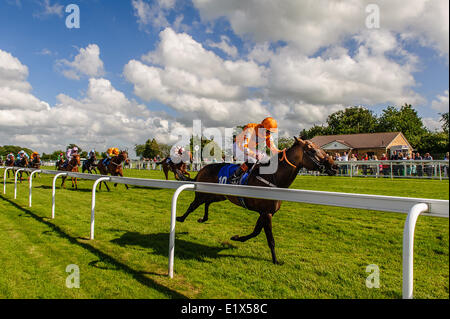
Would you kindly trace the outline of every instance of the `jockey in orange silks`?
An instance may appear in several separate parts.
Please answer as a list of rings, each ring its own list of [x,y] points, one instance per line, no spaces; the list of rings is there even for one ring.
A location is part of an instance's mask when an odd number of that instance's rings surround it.
[[[31,154],[30,160],[33,161],[36,156],[40,154],[39,153],[35,151]]]
[[[270,159],[265,152],[261,152],[258,148],[258,144],[265,141],[266,145],[272,153],[280,153],[273,140],[272,133],[278,133],[278,128],[277,121],[271,117],[266,117],[260,124],[252,123],[247,124],[243,129],[243,131],[236,137],[236,141],[233,148],[236,150],[236,158],[239,160],[244,160],[244,163],[236,170],[231,178],[232,183],[239,179],[241,175],[248,170],[247,162],[255,163],[258,162],[266,162]]]

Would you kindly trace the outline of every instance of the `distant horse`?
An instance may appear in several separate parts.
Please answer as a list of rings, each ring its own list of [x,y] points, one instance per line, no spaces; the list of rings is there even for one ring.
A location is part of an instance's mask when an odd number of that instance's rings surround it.
[[[63,167],[63,164],[60,160],[58,166],[57,170],[62,171],[75,172],[79,172],[80,160],[80,155],[78,154],[73,154],[70,161],[68,162],[67,166]],[[75,189],[77,189],[77,180],[76,176],[75,178],[71,177],[72,183],[72,189],[75,185]],[[65,181],[67,177],[68,176],[63,176],[62,179],[61,187],[65,187]]]
[[[33,159],[30,163],[29,161],[29,168],[33,168],[38,169],[41,167],[41,160],[39,155],[37,154]]]
[[[168,156],[159,162],[156,162],[156,165],[162,165],[162,168],[166,178],[167,181],[168,179],[168,174],[169,170],[172,171],[176,180],[180,180],[184,181],[190,179],[190,174],[187,170],[187,163],[180,161],[178,164],[174,163]],[[188,153],[190,158],[190,162],[192,163],[192,155],[189,151]]]
[[[338,168],[334,163],[333,159],[312,142],[295,137],[295,142],[289,149],[285,149],[277,155],[272,156],[271,161],[278,161],[278,167],[276,172],[272,174],[259,174],[257,169],[251,169],[248,179],[248,185],[255,186],[287,188],[293,183],[299,171],[302,167],[335,176]],[[208,209],[210,204],[216,202],[223,201],[227,199],[234,204],[259,213],[259,217],[252,233],[246,236],[233,236],[231,240],[244,242],[258,235],[264,227],[264,229],[269,247],[271,251],[273,263],[279,264],[275,254],[275,243],[272,232],[272,218],[275,212],[279,210],[281,206],[281,200],[272,200],[249,198],[239,198],[235,196],[229,196],[201,193],[196,191],[195,198],[183,216],[177,217],[177,221],[183,222],[187,216],[201,205],[205,203],[205,210],[204,217],[198,220],[198,222],[204,222],[208,220]],[[221,168],[229,164],[223,163],[216,163],[205,166],[201,169],[195,179],[196,182],[218,183],[218,175]],[[256,164],[255,168],[260,167],[260,164]]]
[[[28,158],[25,156],[22,157],[22,158],[16,161],[15,162],[13,166],[24,168],[28,168]],[[21,183],[22,181],[22,175],[23,171],[20,171],[18,175],[20,180]],[[28,175],[30,174],[28,172],[24,172]]]
[[[13,157],[10,157],[5,160],[4,166],[9,167],[14,167],[15,161]],[[10,173],[9,171],[11,170],[8,170],[7,173],[7,178],[9,178],[9,173]]]
[[[82,173],[83,173],[87,170],[89,174],[92,174],[92,172],[97,173],[98,173],[96,168],[97,164],[95,163],[97,160],[95,153],[93,156],[88,159],[83,161],[82,168]]]
[[[103,164],[104,160],[99,161],[97,165],[97,167],[100,172],[100,174],[105,175],[111,174],[113,176],[119,176],[123,177],[123,168],[122,163],[129,164],[128,153],[127,151],[120,151],[119,155],[116,156],[111,159],[107,167]],[[102,181],[99,186],[99,191],[101,188],[101,184],[104,183],[108,191],[110,191],[110,190],[106,182]],[[128,189],[128,185],[125,184],[126,189]],[[115,182],[114,187],[118,186]]]

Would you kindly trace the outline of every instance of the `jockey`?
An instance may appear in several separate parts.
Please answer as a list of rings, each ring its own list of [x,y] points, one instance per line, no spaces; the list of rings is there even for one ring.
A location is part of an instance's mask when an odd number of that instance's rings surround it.
[[[66,160],[63,165],[63,167],[66,167],[72,158],[72,156],[78,154],[78,148],[79,147],[75,146],[74,147],[70,149],[70,147],[66,152]]]
[[[113,157],[119,155],[119,149],[117,148],[111,147],[106,151],[107,157],[104,161],[104,165],[107,166],[108,166],[110,162]]]
[[[167,163],[173,162],[178,163],[180,163],[181,162],[183,158],[183,154],[185,153],[185,148],[182,146],[178,145],[176,146],[175,147],[173,153],[171,151],[171,157],[168,157],[167,159]]]
[[[93,149],[89,152],[88,157],[88,159],[90,159],[94,157],[95,155],[95,150]]]
[[[31,155],[31,158],[30,158],[32,162],[39,154],[38,152],[34,151]]]
[[[247,124],[243,129],[243,131],[236,137],[236,141],[234,144],[234,148],[236,151],[236,157],[245,161],[233,174],[230,179],[230,183],[235,183],[240,180],[241,175],[248,170],[247,162],[255,163],[258,162],[266,163],[269,159],[266,153],[259,151],[258,148],[259,143],[265,141],[266,145],[272,153],[279,153],[280,151],[275,145],[271,134],[278,131],[277,121],[271,117],[266,117],[260,124],[252,123]]]
[[[6,157],[7,162],[9,159],[9,161],[13,161],[14,163],[15,157],[13,153],[9,153]]]
[[[15,165],[17,165],[21,162],[24,157],[28,158],[29,160],[29,156],[24,150],[20,150],[22,151],[19,151],[18,156],[17,154]]]

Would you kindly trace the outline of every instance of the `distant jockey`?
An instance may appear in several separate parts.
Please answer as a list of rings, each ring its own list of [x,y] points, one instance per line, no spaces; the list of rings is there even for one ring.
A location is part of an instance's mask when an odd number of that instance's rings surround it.
[[[185,147],[178,145],[174,147],[173,152],[171,149],[170,157],[167,158],[167,163],[173,162],[173,163],[177,164],[183,162],[185,162],[189,160],[189,156],[187,159],[182,158],[189,154],[184,153],[186,152]]]
[[[88,159],[92,159],[95,155],[95,150],[93,149],[89,152],[88,157]]]
[[[38,152],[34,151],[31,155],[31,158],[30,158],[32,162],[39,154]]]
[[[247,124],[243,129],[243,131],[237,136],[233,147],[236,151],[236,158],[239,160],[243,160],[244,162],[233,174],[230,179],[230,183],[235,183],[240,180],[241,175],[248,170],[247,162],[253,163],[260,162],[265,163],[270,159],[265,152],[258,150],[258,144],[265,141],[266,145],[274,155],[280,152],[273,141],[272,133],[276,133],[278,129],[277,121],[271,117],[266,117],[260,124],[252,123]]]
[[[108,166],[110,162],[113,157],[119,155],[119,149],[117,148],[112,148],[114,147],[110,148],[106,151],[107,157],[103,162],[105,166]]]
[[[21,162],[24,157],[27,157],[25,158],[29,159],[29,155],[23,150],[20,150],[16,158],[16,165],[17,165]]]
[[[66,167],[72,158],[72,156],[78,154],[78,147],[76,146],[72,147],[74,148],[69,148],[66,152],[66,160],[63,165],[63,167]]]

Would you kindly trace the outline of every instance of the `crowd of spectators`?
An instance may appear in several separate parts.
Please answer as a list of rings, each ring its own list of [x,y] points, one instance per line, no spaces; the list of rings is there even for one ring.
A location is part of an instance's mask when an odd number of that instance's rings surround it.
[[[429,177],[433,176],[436,165],[425,161],[432,161],[433,157],[427,151],[423,156],[418,152],[414,152],[408,153],[400,151],[393,151],[388,158],[384,152],[379,159],[375,154],[366,153],[362,154],[354,153],[350,155],[346,152],[332,154],[334,161],[340,162],[344,162],[348,161],[352,162],[361,161],[384,161],[388,160],[395,161],[416,161],[412,164],[401,162],[392,164],[392,174],[395,176],[429,176]],[[358,175],[360,169],[363,175],[373,175],[377,174],[387,176],[391,176],[391,163],[370,165],[368,162],[368,165],[352,165],[353,175]],[[350,165],[339,165],[339,174],[344,175],[349,174]],[[443,176],[448,177],[449,170],[448,165],[444,165],[441,167]],[[449,160],[449,154],[448,151],[442,160]]]

